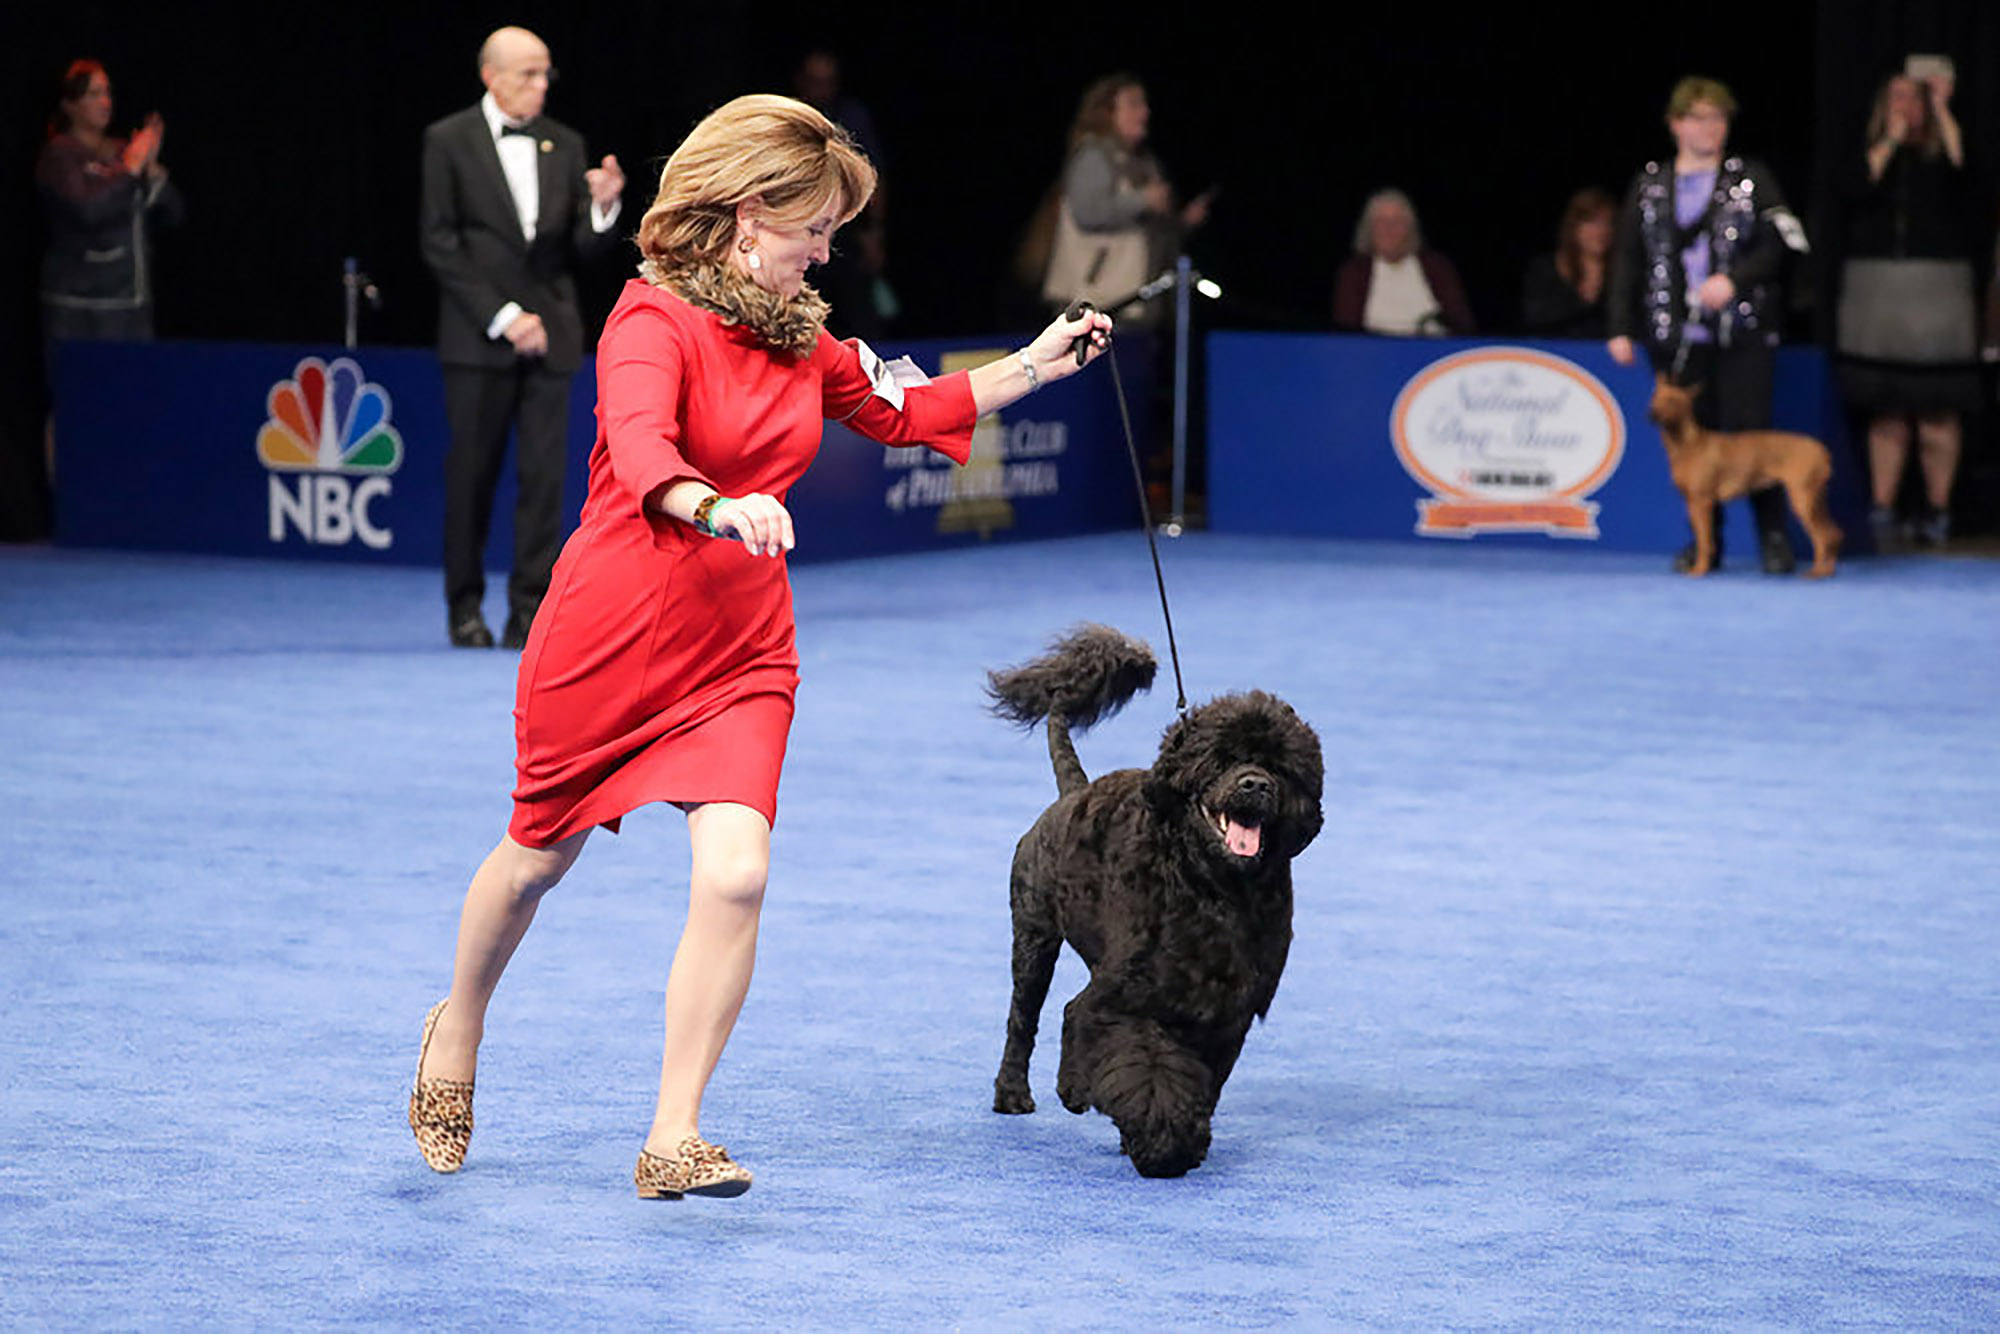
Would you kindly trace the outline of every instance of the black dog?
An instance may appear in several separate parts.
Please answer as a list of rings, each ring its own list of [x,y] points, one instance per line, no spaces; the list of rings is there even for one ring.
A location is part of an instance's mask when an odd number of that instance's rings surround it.
[[[1065,1006],[1057,1089],[1064,1106],[1076,1114],[1094,1106],[1118,1125],[1122,1148],[1143,1176],[1177,1177],[1202,1163],[1210,1142],[1210,1118],[1254,1017],[1265,1016],[1279,982],[1291,938],[1291,862],[1321,830],[1323,766],[1317,735],[1283,701],[1263,692],[1224,696],[1194,710],[1169,726],[1151,770],[1124,769],[1090,781],[1079,763],[1069,736],[1113,713],[1152,682],[1156,664],[1146,647],[1107,628],[1087,625],[1064,638],[1042,659],[988,678],[996,714],[1027,726],[1047,718],[1048,742],[1060,795],[1019,842],[1011,869],[1013,993],[993,1107],[1004,1114],[1034,1111],[1027,1073],[1042,1007],[1065,939],[1090,968],[1091,981]]]

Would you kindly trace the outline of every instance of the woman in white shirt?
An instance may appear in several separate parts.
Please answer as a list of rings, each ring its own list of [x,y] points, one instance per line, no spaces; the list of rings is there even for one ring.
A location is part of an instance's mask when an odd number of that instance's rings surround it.
[[[1414,206],[1400,190],[1383,189],[1368,198],[1355,233],[1354,252],[1336,275],[1333,312],[1335,328],[1393,335],[1465,335],[1474,332],[1475,324],[1462,284],[1452,263],[1442,254],[1424,247]]]

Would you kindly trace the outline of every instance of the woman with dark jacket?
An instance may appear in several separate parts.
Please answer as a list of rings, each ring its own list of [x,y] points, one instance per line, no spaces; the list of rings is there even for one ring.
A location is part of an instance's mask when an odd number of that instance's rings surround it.
[[[1969,201],[1960,128],[1950,110],[1951,77],[1939,73],[1924,81],[1902,74],[1887,80],[1876,97],[1864,153],[1857,156],[1846,194],[1849,223],[1838,322],[1842,385],[1848,401],[1868,413],[1874,530],[1879,547],[1895,534],[1897,498],[1910,455],[1913,420],[1928,511],[1910,527],[1909,535],[1930,546],[1948,540],[1950,497],[1961,450],[1962,413],[1980,406],[1978,374],[1970,366],[1975,353],[1976,323]]]
[[[1588,187],[1572,195],[1559,225],[1557,250],[1534,259],[1523,281],[1523,328],[1536,337],[1601,340],[1606,336],[1606,285],[1618,203],[1604,190]]]
[[[36,179],[48,233],[41,283],[45,338],[50,343],[67,338],[149,339],[154,332],[150,228],[158,221],[178,221],[182,202],[159,158],[164,123],[154,114],[127,140],[109,134],[113,106],[111,84],[102,64],[79,59],[66,70],[48,139],[37,161]]]

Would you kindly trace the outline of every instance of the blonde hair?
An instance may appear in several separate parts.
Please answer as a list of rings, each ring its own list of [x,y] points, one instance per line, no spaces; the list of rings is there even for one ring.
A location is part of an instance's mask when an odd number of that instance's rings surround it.
[[[651,278],[686,265],[719,262],[737,233],[736,206],[756,198],[761,203],[761,215],[778,227],[806,224],[833,207],[841,224],[851,219],[866,205],[875,188],[876,172],[847,132],[806,103],[774,94],[739,96],[707,115],[676,149],[663,168],[657,196],[639,224],[637,243],[644,260],[640,268]]]
[[[1733,121],[1737,112],[1737,104],[1729,88],[1719,81],[1699,76],[1689,76],[1679,81],[1671,91],[1666,110],[1669,120],[1687,116],[1696,102],[1709,102],[1726,118]]]

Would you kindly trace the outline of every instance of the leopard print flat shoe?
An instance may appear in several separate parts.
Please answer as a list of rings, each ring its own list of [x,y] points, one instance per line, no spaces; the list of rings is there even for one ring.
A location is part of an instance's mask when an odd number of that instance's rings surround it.
[[[752,1184],[752,1173],[731,1159],[723,1147],[708,1143],[697,1135],[685,1138],[672,1157],[655,1155],[642,1149],[633,1173],[639,1199],[677,1199],[686,1194],[716,1197],[733,1197],[745,1193]]]
[[[422,1076],[424,1059],[436,1025],[448,999],[433,1006],[425,1018],[416,1079],[411,1092],[408,1119],[426,1163],[438,1173],[455,1173],[463,1164],[473,1127],[473,1082],[430,1078]]]

